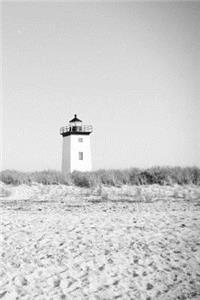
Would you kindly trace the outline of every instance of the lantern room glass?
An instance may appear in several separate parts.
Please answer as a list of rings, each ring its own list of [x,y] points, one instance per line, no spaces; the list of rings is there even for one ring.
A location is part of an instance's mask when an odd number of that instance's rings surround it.
[[[70,126],[71,131],[75,132],[82,131],[82,122],[80,121],[74,121],[76,122],[72,122],[71,121]]]

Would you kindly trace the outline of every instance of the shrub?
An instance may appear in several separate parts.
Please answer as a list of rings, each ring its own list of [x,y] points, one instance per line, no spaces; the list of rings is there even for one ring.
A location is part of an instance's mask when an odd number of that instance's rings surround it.
[[[120,185],[129,184],[130,181],[129,176],[128,170],[124,169],[126,170],[121,171],[123,170],[113,170],[113,174],[115,185],[119,185],[120,187]]]
[[[167,168],[166,168],[155,167],[151,168],[141,172],[140,175],[140,179],[141,177],[142,184],[159,184],[161,185],[169,183],[168,173]]]
[[[191,173],[192,183],[196,185],[200,185],[200,168],[194,167],[192,168],[191,169]]]
[[[183,168],[179,167],[175,167],[173,168],[169,168],[170,177],[173,183],[176,183],[181,185],[186,184],[194,184],[199,185],[200,183],[200,169],[196,167],[185,167]]]
[[[88,188],[96,186],[96,179],[93,173],[91,172],[84,172],[74,171],[71,176],[72,180],[72,181],[76,186],[83,187],[88,187]]]
[[[130,170],[129,168],[128,175],[128,183],[132,185],[140,185],[141,183],[139,176],[140,172],[139,170],[135,168],[131,168]]]
[[[14,170],[5,170],[0,173],[0,180],[5,183],[8,184],[18,185],[21,184],[26,183],[24,184],[29,184],[30,182],[31,181],[29,176],[28,173],[25,173]]]
[[[70,178],[66,176],[68,175],[63,175],[61,172],[52,170],[46,170],[48,171],[35,172],[31,173],[30,178],[31,176],[31,180],[33,181],[47,185],[54,184],[52,185],[63,184],[69,185],[70,183]]]
[[[43,171],[39,172],[33,172],[29,173],[21,172],[13,170],[5,170],[0,173],[0,179],[3,183],[16,185],[23,184],[30,184],[33,182],[41,183],[46,185],[51,184],[64,184],[69,185],[70,183],[70,177],[66,175],[65,177],[61,172],[60,172],[52,170]]]
[[[101,169],[103,170],[98,170],[95,174],[98,179],[102,184],[106,185],[115,186],[116,184],[113,172],[112,170],[105,170]]]

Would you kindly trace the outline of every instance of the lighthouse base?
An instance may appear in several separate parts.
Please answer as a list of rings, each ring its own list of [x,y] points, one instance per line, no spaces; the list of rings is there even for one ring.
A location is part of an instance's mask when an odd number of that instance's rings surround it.
[[[77,171],[90,171],[92,170],[91,157],[90,136],[89,135],[77,134],[71,134],[71,135],[63,137],[63,141],[62,160],[62,173],[70,173],[76,170]]]

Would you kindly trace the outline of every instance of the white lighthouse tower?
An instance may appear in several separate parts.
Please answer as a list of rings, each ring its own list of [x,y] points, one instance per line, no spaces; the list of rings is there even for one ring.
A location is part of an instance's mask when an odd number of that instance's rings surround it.
[[[73,120],[69,121],[69,125],[65,127],[61,127],[60,133],[63,137],[62,161],[62,172],[65,173],[73,172],[74,170],[81,171],[90,171],[92,167],[91,162],[91,155],[90,138],[90,134],[92,131],[92,125],[83,125],[81,120],[77,118],[77,116],[75,113]]]

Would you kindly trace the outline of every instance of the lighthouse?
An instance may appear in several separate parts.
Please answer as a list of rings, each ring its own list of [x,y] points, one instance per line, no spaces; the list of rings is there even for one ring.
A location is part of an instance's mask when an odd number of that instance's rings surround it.
[[[68,126],[62,127],[60,129],[60,133],[63,137],[62,160],[62,173],[69,173],[75,170],[80,171],[91,171],[92,167],[91,160],[90,134],[92,133],[92,125],[83,125],[82,121],[78,118],[76,114],[75,114],[73,119],[69,121]]]

